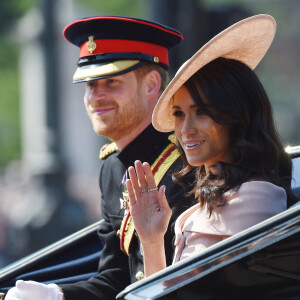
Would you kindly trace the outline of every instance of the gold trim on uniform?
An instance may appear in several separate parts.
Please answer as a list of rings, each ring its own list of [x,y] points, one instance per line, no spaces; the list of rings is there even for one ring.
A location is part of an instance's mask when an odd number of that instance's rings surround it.
[[[134,235],[135,231],[131,215],[128,216],[129,211],[126,208],[124,215],[120,228],[117,234],[121,240],[120,243],[121,250],[129,256],[129,250],[130,244]],[[165,156],[163,163],[160,164],[154,175],[155,182],[157,186],[158,186],[163,177],[175,161],[180,155],[180,154],[176,147],[166,158]],[[166,147],[152,165],[151,168],[152,169],[157,165],[171,147],[175,147],[174,146],[173,142]],[[172,135],[169,136],[169,140],[172,139]],[[124,200],[120,198],[120,201]],[[123,245],[122,242],[122,237],[123,239]],[[121,201],[121,206],[123,203]],[[124,192],[123,196],[124,198]],[[125,230],[124,228],[125,225]]]
[[[109,143],[111,144],[106,144],[101,148],[99,156],[100,159],[104,159],[105,158],[111,154],[117,151],[118,149],[116,144],[114,143]]]
[[[128,69],[129,68],[134,66],[141,62],[138,60],[119,60],[117,61],[111,62],[104,65],[103,64],[95,65],[89,65],[78,67],[75,72],[73,76],[73,81],[83,80],[89,78],[96,78],[100,76],[112,75],[123,71]]]
[[[175,134],[171,134],[168,138],[169,141],[174,144],[177,145],[177,139]]]
[[[133,236],[135,231],[135,230],[131,215],[130,217],[129,215],[127,219],[127,214],[125,214],[122,220],[122,222],[120,228],[117,233],[117,234],[120,239],[120,241],[123,236],[123,250],[128,256],[129,252],[129,249],[131,242]]]

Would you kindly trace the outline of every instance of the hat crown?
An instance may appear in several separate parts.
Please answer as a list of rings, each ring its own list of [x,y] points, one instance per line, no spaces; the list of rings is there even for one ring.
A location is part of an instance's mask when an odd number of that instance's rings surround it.
[[[169,49],[177,45],[183,40],[183,36],[179,31],[164,25],[151,21],[128,17],[116,16],[93,16],[95,17],[90,17],[79,19],[71,23],[64,28],[63,34],[67,41],[79,47],[85,42],[88,35],[93,35],[95,40],[100,39],[123,39],[148,42],[164,46]]]
[[[168,53],[171,48],[177,45],[183,40],[183,36],[179,31],[161,24],[136,18],[117,16],[94,16],[76,20],[65,27],[63,34],[66,40],[80,48],[80,59],[78,63],[78,68],[73,77],[74,82],[88,81],[114,76],[128,72],[139,67],[146,62],[151,62],[159,65],[167,69],[169,65],[169,58]],[[114,62],[123,61],[123,63],[114,64]],[[93,41],[90,41],[90,37],[93,37]],[[106,65],[106,67],[100,67],[100,65]],[[110,63],[115,65],[109,65]]]

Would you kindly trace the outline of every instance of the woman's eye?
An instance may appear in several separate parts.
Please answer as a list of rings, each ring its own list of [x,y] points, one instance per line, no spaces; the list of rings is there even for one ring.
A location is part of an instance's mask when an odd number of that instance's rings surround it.
[[[202,111],[204,110],[198,109],[196,111],[197,116],[198,115],[203,115],[206,114]]]
[[[184,115],[182,111],[173,111],[173,116],[178,117],[183,116]]]

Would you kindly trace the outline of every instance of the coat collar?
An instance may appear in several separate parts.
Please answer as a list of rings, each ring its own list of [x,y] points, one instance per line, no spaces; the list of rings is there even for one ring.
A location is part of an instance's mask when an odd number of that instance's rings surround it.
[[[169,133],[162,133],[155,130],[151,124],[145,130],[128,145],[118,154],[118,158],[125,166],[127,169],[129,166],[133,166],[135,161],[138,160],[152,164],[155,160],[160,154],[161,152],[170,142],[168,139]]]

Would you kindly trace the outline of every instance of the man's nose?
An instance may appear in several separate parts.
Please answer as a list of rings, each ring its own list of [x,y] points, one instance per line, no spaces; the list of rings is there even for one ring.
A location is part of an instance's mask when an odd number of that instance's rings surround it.
[[[86,96],[87,100],[91,103],[96,102],[98,102],[105,99],[107,94],[103,86],[103,84],[101,84],[100,80],[98,80],[91,86],[87,86],[86,91]]]

